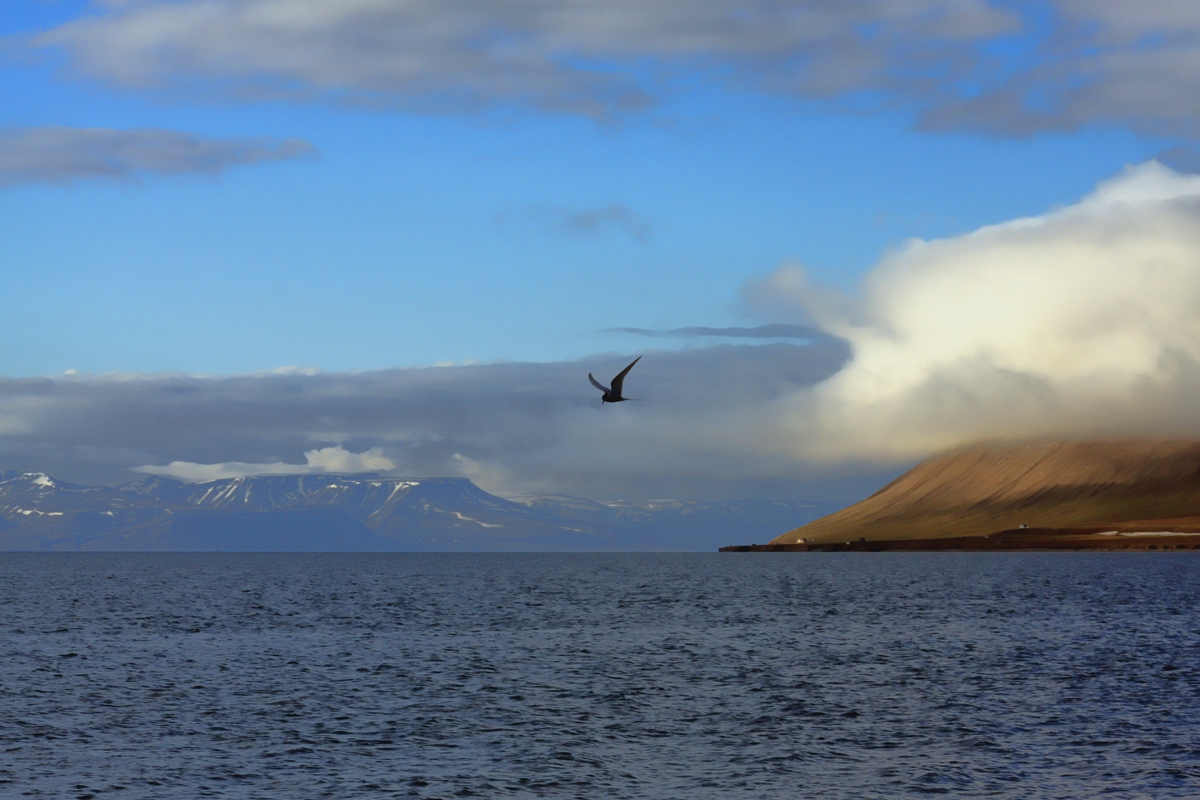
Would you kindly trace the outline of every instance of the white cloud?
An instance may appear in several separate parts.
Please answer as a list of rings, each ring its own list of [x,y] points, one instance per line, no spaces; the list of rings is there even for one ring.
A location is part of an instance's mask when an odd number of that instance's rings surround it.
[[[459,469],[459,473],[487,492],[510,499],[525,497],[533,497],[548,494],[548,480],[536,484],[515,480],[510,470],[501,463],[494,461],[485,463],[465,456],[459,453],[454,453],[453,458]]]
[[[503,0],[490,2],[471,0],[149,0],[114,4],[29,39],[33,47],[62,49],[80,74],[137,89],[217,92],[242,98],[284,97],[429,108],[477,108],[501,102],[605,117],[645,108],[681,68],[727,73],[784,91],[826,97],[849,91],[894,89],[928,73],[958,72],[981,39],[1018,28],[1016,17],[981,0],[866,0],[848,4],[795,0],[750,4],[733,0]]]
[[[352,453],[339,446],[311,450],[305,453],[308,471],[341,472],[346,473],[390,470],[395,468],[395,463],[383,455],[382,448],[376,447],[361,453]]]
[[[316,150],[311,144],[299,139],[244,138],[207,138],[181,132],[157,129],[118,130],[103,128],[52,127],[0,129],[0,186],[39,182],[61,184],[81,179],[133,179],[150,174],[216,174],[237,166],[315,154]]]
[[[1016,135],[1094,125],[1123,127],[1155,135],[1200,138],[1200,18],[1192,3],[1125,0],[1051,0],[1046,3],[997,3],[984,0],[772,0],[748,4],[739,0],[316,0],[104,0],[93,3],[92,13],[24,39],[33,49],[62,51],[76,73],[130,89],[254,100],[282,98],[430,110],[476,110],[504,104],[607,118],[644,110],[671,92],[682,74],[727,80],[726,86],[847,102],[853,107],[911,108],[925,127]]]
[[[166,466],[146,465],[131,468],[136,472],[167,476],[190,482],[200,482],[242,476],[329,473],[385,472],[395,468],[395,463],[383,455],[382,448],[376,447],[361,453],[353,453],[339,446],[310,450],[305,453],[306,464],[226,462],[214,464],[174,461]]]
[[[25,39],[34,49],[58,49],[79,74],[132,89],[225,96],[243,100],[284,98],[437,110],[473,110],[503,104],[606,117],[643,110],[665,95],[681,73],[721,76],[732,86],[886,107],[909,106],[926,127],[1022,134],[1100,124],[1163,135],[1200,137],[1196,100],[1200,85],[1200,17],[1189,2],[1054,0],[1045,4],[997,4],[979,0],[862,0],[840,4],[817,0],[782,0],[749,4],[735,0],[518,0],[220,0],[103,0],[87,15]]]
[[[1023,135],[1040,131],[1069,131],[1092,125],[1124,127],[1146,135],[1200,137],[1200,117],[1196,100],[1200,87],[1200,17],[1193,3],[1128,0],[1056,0],[1044,8],[1051,13],[1034,22],[1035,6],[1028,5],[1026,27],[1040,37],[1027,59],[1004,64],[1001,69],[980,71],[973,91],[956,90],[928,107],[924,123],[927,127],[978,130],[994,133]]]
[[[795,455],[825,459],[878,458],[908,459],[976,439],[1124,434],[1200,434],[1200,405],[1194,401],[1200,382],[1200,177],[1179,175],[1153,161],[1127,169],[1073,206],[938,241],[914,240],[884,257],[863,282],[859,297],[833,304],[811,291],[799,270],[787,266],[764,282],[825,329],[851,342],[852,358],[836,376],[786,400]],[[750,289],[751,302],[764,296],[763,285]]]

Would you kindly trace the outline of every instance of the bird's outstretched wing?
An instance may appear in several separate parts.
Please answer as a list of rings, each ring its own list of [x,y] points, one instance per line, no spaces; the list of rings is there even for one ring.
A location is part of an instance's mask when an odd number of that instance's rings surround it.
[[[588,374],[589,379],[593,386],[607,394],[610,390],[595,379],[591,373]]]
[[[616,376],[612,382],[612,390],[616,395],[620,396],[622,392],[623,382],[625,377],[635,364],[640,360],[641,356],[639,356]]]

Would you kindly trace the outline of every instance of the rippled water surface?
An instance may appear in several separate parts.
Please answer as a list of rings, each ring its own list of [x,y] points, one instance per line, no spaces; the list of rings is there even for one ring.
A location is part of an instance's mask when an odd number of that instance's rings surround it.
[[[924,794],[1018,798],[1200,798],[1200,555],[1159,553],[983,554],[815,554],[390,555],[0,554],[0,797],[107,798],[451,798],[893,798]]]

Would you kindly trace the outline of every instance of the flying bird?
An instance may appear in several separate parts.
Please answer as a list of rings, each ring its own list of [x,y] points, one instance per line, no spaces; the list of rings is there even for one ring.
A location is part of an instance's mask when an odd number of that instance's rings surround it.
[[[633,399],[622,397],[623,381],[628,373],[641,357],[640,356],[622,370],[617,376],[612,379],[612,384],[611,389],[605,386],[596,380],[590,372],[588,376],[592,385],[603,392],[602,400],[602,404],[606,402],[615,403]]]

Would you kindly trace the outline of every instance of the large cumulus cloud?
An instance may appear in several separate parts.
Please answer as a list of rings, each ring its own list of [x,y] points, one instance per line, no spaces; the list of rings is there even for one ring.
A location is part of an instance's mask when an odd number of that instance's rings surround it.
[[[790,439],[798,458],[904,460],[976,439],[1200,434],[1200,177],[1182,175],[1151,161],[1125,170],[1076,204],[1032,218],[1014,220],[941,241],[912,241],[885,256],[863,281],[860,293],[847,298],[809,284],[800,268],[784,267],[747,289],[751,304],[777,314],[788,307],[849,342],[853,355],[845,367],[827,381],[779,402],[789,408]]]

